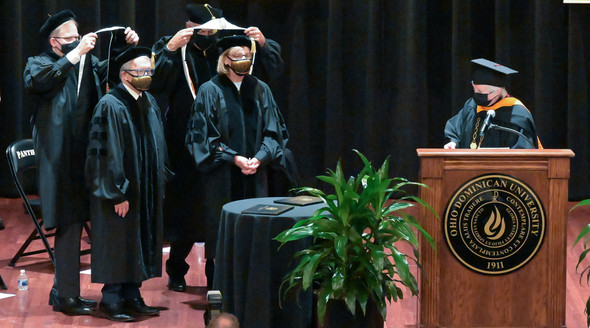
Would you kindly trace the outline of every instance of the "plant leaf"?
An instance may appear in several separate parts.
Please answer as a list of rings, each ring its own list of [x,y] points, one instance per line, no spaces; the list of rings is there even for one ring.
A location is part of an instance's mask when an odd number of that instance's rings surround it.
[[[581,201],[570,209],[570,212],[576,208],[580,206],[583,206],[590,205],[590,199],[586,199]]]
[[[387,312],[387,302],[396,301],[403,298],[403,292],[400,286],[407,286],[414,296],[418,294],[418,284],[409,267],[408,261],[416,262],[418,269],[422,269],[419,260],[419,234],[436,250],[434,240],[421,226],[417,219],[403,211],[411,207],[423,206],[439,217],[430,205],[418,197],[407,193],[404,189],[409,186],[428,187],[424,184],[413,182],[401,177],[389,178],[389,156],[376,171],[370,162],[360,151],[354,150],[364,165],[356,176],[345,176],[340,159],[334,171],[328,169],[326,175],[317,176],[318,180],[334,189],[331,193],[309,187],[297,188],[298,192],[304,192],[322,199],[326,205],[309,218],[298,222],[291,228],[278,234],[275,239],[283,245],[288,242],[310,237],[314,240],[311,246],[296,253],[299,264],[283,280],[287,290],[299,286],[303,289],[314,288],[318,294],[317,308],[322,324],[328,299],[343,299],[352,314],[360,308],[365,314],[367,302],[375,301],[384,318]],[[410,244],[412,253],[405,254],[395,245],[399,242]]]

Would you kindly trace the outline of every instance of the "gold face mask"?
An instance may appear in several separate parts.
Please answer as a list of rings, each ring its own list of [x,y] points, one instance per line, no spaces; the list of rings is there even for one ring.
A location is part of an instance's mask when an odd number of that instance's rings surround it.
[[[141,91],[147,91],[150,87],[152,81],[153,69],[134,69],[124,70],[133,78],[129,82],[136,90]],[[130,73],[134,72],[135,74]]]
[[[240,75],[244,75],[249,74],[250,68],[252,64],[252,60],[250,59],[239,59],[235,60],[227,56],[227,57],[231,62],[230,67],[236,74]]]
[[[150,88],[152,80],[152,76],[133,76],[132,74],[132,78],[130,82],[130,83],[136,90],[141,91],[146,91]]]

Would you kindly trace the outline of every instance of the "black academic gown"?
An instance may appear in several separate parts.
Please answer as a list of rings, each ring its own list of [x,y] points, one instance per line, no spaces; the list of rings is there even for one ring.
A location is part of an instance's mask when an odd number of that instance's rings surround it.
[[[155,71],[150,91],[154,94],[166,94],[168,102],[164,123],[171,168],[175,174],[168,183],[166,192],[167,196],[164,206],[164,225],[165,239],[171,242],[182,240],[195,241],[205,241],[205,229],[204,222],[198,219],[200,216],[201,206],[192,200],[202,197],[203,187],[201,175],[196,169],[193,161],[184,144],[191,108],[194,101],[183,70],[181,52],[181,48],[171,53],[166,46],[172,37],[168,36],[160,39],[152,48],[155,55]],[[197,48],[192,43],[187,46],[186,54],[187,66],[196,94],[200,85],[208,81],[217,74],[216,70],[219,54],[217,48],[213,46],[203,51]],[[269,78],[278,76],[283,70],[284,63],[280,55],[281,49],[280,45],[274,41],[267,39],[265,47],[258,50],[253,74]]]
[[[469,148],[473,140],[475,131],[475,143],[479,145],[480,137],[479,132],[482,126],[486,116],[487,110],[491,109],[495,110],[496,116],[489,121],[499,126],[509,128],[517,131],[525,135],[526,139],[521,137],[514,133],[492,129],[488,129],[484,136],[481,147],[533,148],[531,144],[534,144],[534,148],[538,148],[538,142],[536,129],[532,115],[524,105],[516,98],[509,97],[501,100],[497,103],[490,107],[482,107],[476,105],[473,99],[469,99],[458,113],[447,121],[445,128],[445,136],[450,141],[455,142],[458,148]]]
[[[285,167],[284,151],[288,138],[288,133],[279,109],[267,84],[250,75],[245,76],[239,93],[234,84],[224,75],[218,75],[202,85],[191,110],[191,116],[187,130],[186,145],[198,169],[203,172],[200,197],[192,200],[200,205],[199,219],[206,222],[206,250],[208,257],[213,256],[215,249],[221,206],[229,201],[253,197],[264,197],[268,194],[266,168],[272,163]],[[262,163],[254,175],[243,175],[234,163],[234,155],[240,155],[248,158],[255,157]]]
[[[93,56],[86,56],[85,68],[79,98],[77,94],[79,64],[73,65],[65,56],[61,57],[51,51],[46,51],[40,55],[29,58],[23,74],[26,91],[34,97],[36,107],[33,113],[33,136],[39,171],[39,192],[42,204],[44,227],[48,229],[89,220],[88,199],[84,181],[84,167],[88,137],[88,126],[93,109],[101,93],[100,83],[106,76],[106,61],[100,62]]]
[[[147,97],[148,102],[141,109],[137,102],[128,92],[121,83],[98,102],[91,123],[86,169],[87,181],[91,191],[92,229],[92,281],[99,283],[118,283],[131,282],[138,283],[152,277],[161,276],[162,258],[162,207],[165,185],[165,177],[166,147],[159,109],[153,97],[148,92],[143,92],[143,97]],[[126,200],[129,202],[129,213],[123,218],[115,213],[113,206]]]

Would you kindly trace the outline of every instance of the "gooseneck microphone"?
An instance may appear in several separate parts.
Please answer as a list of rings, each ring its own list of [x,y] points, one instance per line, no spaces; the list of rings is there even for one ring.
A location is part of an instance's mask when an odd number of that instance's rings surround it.
[[[486,116],[486,117],[479,133],[480,137],[483,137],[485,134],[487,130],[490,123],[490,118],[491,118],[495,117],[495,111],[493,110],[488,110]]]
[[[532,149],[537,149],[537,145],[536,147],[533,142],[522,133],[516,130],[509,128],[490,123],[488,129],[491,130],[489,129],[499,130],[511,133],[517,135],[528,142],[528,144],[530,144]]]

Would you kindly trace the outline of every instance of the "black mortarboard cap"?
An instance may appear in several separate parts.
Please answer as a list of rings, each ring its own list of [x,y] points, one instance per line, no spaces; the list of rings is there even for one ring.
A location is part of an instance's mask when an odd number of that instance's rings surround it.
[[[246,36],[242,34],[243,35],[232,35],[224,37],[216,42],[217,47],[221,48],[221,53],[229,48],[237,46],[246,46],[252,50],[252,40]],[[256,41],[256,48],[259,48],[259,45]]]
[[[119,83],[120,81],[119,72],[122,65],[138,57],[146,56],[150,59],[152,53],[150,48],[139,46],[130,46],[124,49],[120,48],[118,49],[119,53],[112,51],[112,56],[110,60],[109,66],[109,74],[108,81],[111,86]]]
[[[122,65],[134,59],[139,57],[144,56],[151,58],[151,49],[147,47],[138,46],[130,47],[117,56],[115,60],[116,70],[119,71]]]
[[[75,14],[69,9],[65,9],[53,15],[48,18],[40,29],[39,32],[43,38],[47,38],[53,30],[54,30],[62,24],[70,20],[75,20],[76,18]]]
[[[471,60],[475,64],[473,72],[472,80],[474,84],[482,84],[495,86],[500,87],[505,87],[507,83],[508,76],[512,74],[518,73],[518,71],[512,69],[502,65],[483,58]]]
[[[214,19],[222,17],[222,10],[220,9],[214,8],[208,4],[201,4],[191,3],[186,6],[187,11],[189,18],[193,23],[202,24]]]

